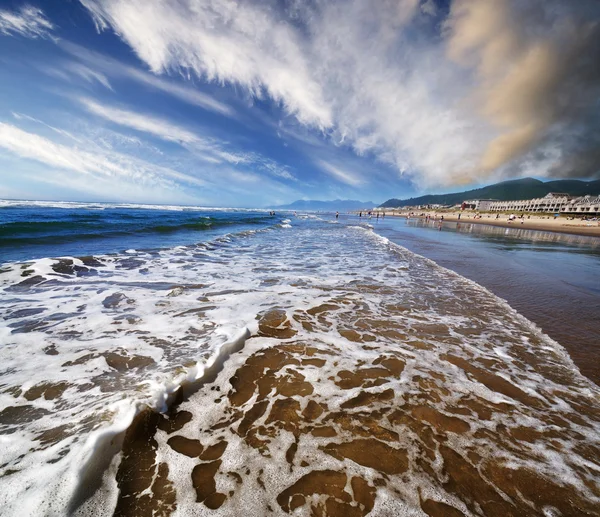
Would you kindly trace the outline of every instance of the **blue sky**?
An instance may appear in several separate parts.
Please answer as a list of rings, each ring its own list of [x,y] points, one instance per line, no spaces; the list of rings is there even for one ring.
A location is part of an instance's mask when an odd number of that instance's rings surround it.
[[[389,198],[463,189],[521,176],[586,178],[598,175],[599,79],[591,70],[598,53],[598,3],[591,0],[564,2],[557,0],[438,0],[321,1],[145,0],[16,1],[0,2],[0,198],[200,204],[210,206],[269,206],[303,199],[357,199],[381,202]]]

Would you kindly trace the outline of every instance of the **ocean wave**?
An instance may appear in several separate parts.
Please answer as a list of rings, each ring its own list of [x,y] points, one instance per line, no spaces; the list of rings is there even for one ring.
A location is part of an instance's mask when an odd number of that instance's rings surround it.
[[[118,504],[134,504],[151,493],[153,502],[160,505],[163,494],[154,493],[154,478],[176,487],[178,512],[208,514],[208,504],[219,503],[218,515],[267,514],[269,504],[285,513],[293,505],[325,500],[329,489],[352,508],[374,507],[374,514],[418,512],[422,494],[474,514],[482,503],[530,508],[501,483],[507,473],[534,470],[554,489],[553,476],[558,472],[569,497],[557,498],[558,504],[576,497],[595,502],[583,444],[594,444],[600,428],[596,415],[598,389],[568,364],[560,347],[487,290],[363,228],[331,225],[311,219],[280,232],[277,223],[230,233],[199,244],[147,250],[130,247],[126,253],[8,263],[0,269],[0,291],[7,302],[0,325],[2,377],[0,432],[20,439],[6,441],[0,453],[0,500],[5,516],[22,515],[25,500],[29,514],[67,514],[102,507],[111,515]],[[128,492],[116,482],[128,468],[128,443],[142,427],[147,433],[140,442],[152,445],[147,492]],[[210,464],[218,499],[199,498],[189,479]],[[457,490],[455,481],[467,472],[474,487],[472,497]],[[178,441],[211,452],[202,458],[182,454]],[[534,438],[547,430],[561,434],[546,443]],[[315,498],[302,492],[303,481],[321,490]],[[145,475],[133,461],[130,471],[134,477]],[[92,494],[84,490],[104,484]]]

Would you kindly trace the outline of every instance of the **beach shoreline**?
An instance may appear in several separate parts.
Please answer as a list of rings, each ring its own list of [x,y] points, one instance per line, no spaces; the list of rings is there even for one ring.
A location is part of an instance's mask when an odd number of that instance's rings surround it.
[[[168,249],[159,230],[169,214],[135,211],[137,223],[151,235],[139,250],[129,234],[105,245],[127,251],[77,257],[77,248],[62,245],[82,232],[83,212],[70,232],[49,234],[62,257],[8,263],[0,269],[0,290],[7,301],[0,329],[8,344],[0,350],[4,365],[0,433],[20,438],[6,442],[0,453],[0,504],[6,517],[27,515],[291,515],[342,517],[424,514],[431,516],[537,514],[592,515],[600,500],[595,457],[600,429],[599,388],[583,376],[562,345],[488,289],[372,230],[376,223],[357,225],[357,220],[306,215],[285,219],[250,216],[209,214],[213,222],[221,221],[227,233],[196,233],[199,243],[187,245],[187,231],[179,232],[181,244]],[[444,238],[453,247],[471,237],[455,233],[451,222],[444,232],[421,232]],[[376,229],[406,228],[405,236],[425,222],[394,219]],[[196,215],[169,218],[172,227],[186,229]],[[93,218],[115,225],[115,212]],[[56,218],[57,222],[74,219],[71,213]],[[486,258],[474,260],[486,267]]]
[[[428,211],[417,214],[407,212],[385,211],[385,217],[402,217],[412,219],[425,219],[429,215],[431,222],[440,222],[443,215],[443,222],[453,222],[463,224],[469,224],[488,225],[497,227],[556,232],[576,235],[600,237],[600,221],[593,221],[569,220],[560,217],[555,219],[537,215],[527,214],[524,219],[518,218],[508,221],[509,214],[501,214],[497,220],[493,214],[484,214],[479,217],[474,213]]]

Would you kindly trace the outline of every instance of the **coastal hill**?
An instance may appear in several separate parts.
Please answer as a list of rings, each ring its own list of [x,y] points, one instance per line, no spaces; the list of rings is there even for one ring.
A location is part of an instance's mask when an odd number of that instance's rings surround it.
[[[298,210],[321,211],[344,211],[373,208],[377,204],[370,201],[346,200],[341,200],[336,200],[327,201],[307,200],[299,200],[287,205],[281,205],[273,207],[273,208],[281,210]]]
[[[600,180],[591,181],[571,180],[556,180],[545,182],[532,178],[506,181],[481,188],[467,191],[435,195],[428,195],[402,200],[393,198],[384,202],[380,207],[397,207],[434,204],[449,205],[459,204],[468,199],[495,199],[501,201],[508,201],[537,198],[542,197],[551,192],[567,193],[574,196],[593,195],[600,195]]]

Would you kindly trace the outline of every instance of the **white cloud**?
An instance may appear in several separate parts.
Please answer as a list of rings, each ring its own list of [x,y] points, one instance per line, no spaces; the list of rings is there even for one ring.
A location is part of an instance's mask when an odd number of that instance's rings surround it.
[[[200,141],[200,138],[192,132],[172,124],[165,120],[136,112],[111,107],[104,104],[101,105],[89,99],[81,99],[82,104],[92,113],[112,122],[121,125],[156,136],[164,140],[180,143],[196,143]]]
[[[188,70],[209,81],[236,83],[248,89],[255,97],[262,97],[263,90],[303,122],[321,127],[331,126],[331,113],[323,99],[321,86],[312,76],[309,63],[303,54],[299,34],[289,25],[273,17],[275,10],[259,8],[249,3],[224,0],[215,1],[149,2],[142,0],[125,1],[115,0],[106,1],[82,0],[83,5],[90,10],[99,28],[106,29],[109,25],[127,42],[155,74],[173,70],[184,72]]]
[[[0,34],[9,36],[14,35],[19,35],[30,38],[45,37],[49,37],[51,32],[55,27],[47,18],[41,9],[35,7],[24,5],[17,11],[11,11],[0,8]]]
[[[88,111],[113,123],[152,135],[166,141],[177,143],[183,146],[203,161],[216,165],[224,162],[237,165],[251,166],[275,178],[286,180],[297,181],[288,168],[257,153],[233,151],[228,149],[228,144],[217,139],[201,136],[190,130],[174,124],[167,120],[150,115],[100,104],[90,99],[84,98],[79,100]]]
[[[260,162],[260,167],[262,170],[275,177],[293,181],[298,181],[296,177],[291,173],[288,167],[282,166],[276,162],[272,160],[266,159],[261,159]]]
[[[171,80],[158,77],[152,74],[124,64],[117,60],[67,41],[61,40],[58,45],[64,50],[79,60],[84,61],[95,73],[111,77],[122,78],[134,81],[156,90],[163,92],[189,104],[203,108],[228,117],[236,117],[234,109],[230,106],[194,88],[178,84]]]
[[[155,165],[133,157],[114,152],[96,152],[68,146],[55,142],[43,136],[25,131],[15,126],[0,122],[0,147],[22,158],[31,159],[57,169],[74,172],[80,175],[88,176],[92,180],[96,178],[114,178],[127,181],[135,184],[161,186],[167,188],[176,188],[178,183],[200,186],[206,183],[197,178],[168,168]]]
[[[359,186],[365,182],[355,174],[341,168],[328,162],[320,159],[317,163],[321,169],[328,173],[337,180],[352,186]]]
[[[109,90],[113,90],[113,89],[106,75],[102,73],[92,69],[80,63],[70,62],[65,65],[66,70],[82,78],[89,83],[97,82]]]
[[[320,128],[335,144],[353,149],[358,155],[373,155],[424,187],[474,182],[498,171],[542,142],[552,123],[561,117],[550,117],[530,129],[526,124],[512,124],[513,133],[505,131],[503,116],[513,111],[501,109],[513,96],[525,74],[511,73],[513,64],[523,72],[540,65],[537,52],[522,53],[531,59],[510,60],[513,33],[533,39],[526,49],[584,49],[585,60],[566,57],[565,63],[578,62],[582,78],[589,70],[598,41],[598,3],[593,1],[561,2],[547,0],[456,0],[440,34],[440,11],[434,2],[414,0],[333,0],[325,2],[277,2],[218,0],[79,0],[88,8],[100,30],[113,29],[155,74],[173,71],[210,81],[238,86],[254,98],[270,97],[305,126]],[[582,98],[585,109],[595,105],[596,88],[587,88],[583,98],[562,74],[544,75],[538,72],[535,77],[553,87],[552,109],[566,101],[565,113]],[[496,59],[509,84],[499,81],[490,96],[489,83],[480,82],[482,71]],[[454,59],[465,51],[484,63]],[[481,24],[475,16],[458,12],[465,7],[477,16],[484,5]],[[535,20],[535,30],[529,32],[521,20]],[[513,145],[514,152],[502,152],[516,141],[525,145]],[[477,96],[491,99],[477,104]],[[513,15],[502,18],[505,9]],[[516,18],[516,24],[504,22]]]
[[[208,152],[228,154],[216,147],[203,153],[195,151],[202,143],[186,143],[182,153],[172,152],[164,154],[141,139],[116,132],[83,120],[70,121],[76,125],[77,141],[74,145],[66,145],[72,138],[72,133],[50,125],[34,117],[16,112],[12,116],[27,129],[0,121],[0,159],[13,160],[19,167],[9,166],[6,179],[26,178],[31,190],[9,194],[13,197],[44,197],[45,187],[61,188],[66,192],[78,192],[76,199],[134,200],[140,201],[215,204],[216,199],[220,204],[252,206],[261,205],[276,195],[294,196],[300,195],[280,181],[294,179],[287,168],[255,153],[241,154],[242,167],[235,163],[236,155],[231,153],[228,160],[215,157],[212,162]],[[194,134],[176,126],[164,128],[163,135],[158,128],[168,122],[160,119],[111,108],[102,114],[119,120],[127,127],[138,126],[140,131],[157,133],[158,138],[178,136],[189,141],[194,140]],[[43,134],[28,130],[32,124],[51,130]],[[93,101],[88,99],[88,104],[93,107]]]
[[[212,138],[204,138],[189,130],[176,125],[164,119],[150,115],[103,105],[89,99],[80,99],[88,111],[113,123],[152,135],[166,141],[177,143],[184,146],[199,158],[208,163],[217,164],[224,162],[235,164],[245,164],[255,161],[255,157],[248,153],[238,153],[227,150],[224,143]]]
[[[40,124],[63,136],[65,136],[77,142],[82,143],[82,140],[71,133],[63,129],[57,128],[42,121],[38,119],[22,113],[12,112],[11,113],[13,117],[18,120],[24,120]]]
[[[456,67],[445,64],[444,48],[409,42],[402,29],[416,16],[430,17],[420,11],[418,0],[380,0],[375,7],[358,0],[295,5],[292,24],[288,13],[269,4],[223,0],[194,0],[143,2],[139,0],[81,0],[93,15],[99,29],[112,28],[155,73],[170,71],[191,72],[200,78],[239,85],[259,99],[266,94],[279,103],[302,124],[323,129],[337,145],[351,147],[358,155],[371,154],[425,185],[449,183],[469,173],[476,161],[477,143],[484,133],[463,111],[452,94],[460,93],[461,80]]]
[[[436,4],[434,0],[427,0],[421,4],[421,8],[422,12],[431,16],[435,16],[438,12],[438,9]]]

